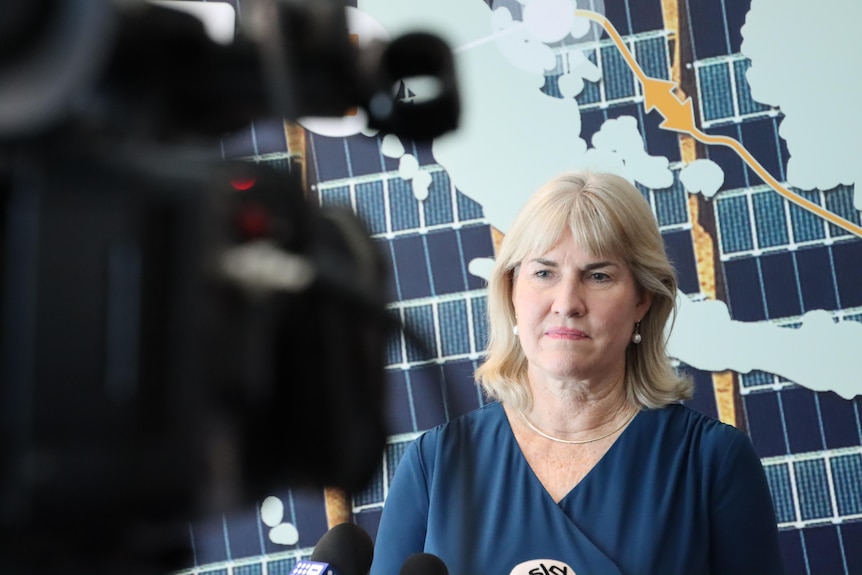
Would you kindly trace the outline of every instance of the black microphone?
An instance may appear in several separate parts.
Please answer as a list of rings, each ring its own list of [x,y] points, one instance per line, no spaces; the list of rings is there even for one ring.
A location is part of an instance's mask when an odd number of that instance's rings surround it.
[[[416,553],[407,558],[399,571],[399,575],[448,575],[448,569],[443,561],[435,555],[427,553]]]
[[[343,523],[333,527],[322,536],[315,547],[309,560],[299,560],[288,575],[366,575],[370,568],[373,556],[373,542],[369,534],[360,527],[352,523]]]

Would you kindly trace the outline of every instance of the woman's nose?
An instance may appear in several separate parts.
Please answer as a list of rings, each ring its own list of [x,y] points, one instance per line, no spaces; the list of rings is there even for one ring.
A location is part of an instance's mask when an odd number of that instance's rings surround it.
[[[575,280],[565,280],[558,283],[553,306],[553,311],[558,314],[566,317],[573,316],[582,316],[586,311],[586,303],[583,292],[583,286]]]

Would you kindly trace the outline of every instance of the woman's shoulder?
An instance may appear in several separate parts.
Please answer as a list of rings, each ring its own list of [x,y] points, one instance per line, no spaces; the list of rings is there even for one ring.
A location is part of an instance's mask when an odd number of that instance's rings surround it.
[[[736,427],[681,403],[669,405],[659,409],[647,411],[653,421],[653,425],[667,433],[677,435],[679,440],[696,443],[703,447],[712,446],[720,450],[725,449],[734,444],[750,442],[748,435]]]
[[[452,419],[424,432],[418,439],[425,442],[452,439],[468,434],[472,435],[496,426],[505,421],[505,413],[500,403],[494,401]]]

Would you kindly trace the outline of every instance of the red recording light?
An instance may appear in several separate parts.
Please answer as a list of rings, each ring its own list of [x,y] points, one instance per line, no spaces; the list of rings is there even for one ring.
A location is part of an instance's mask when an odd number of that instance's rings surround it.
[[[254,186],[256,182],[255,178],[236,178],[231,180],[231,184],[234,189],[238,191],[246,191]]]

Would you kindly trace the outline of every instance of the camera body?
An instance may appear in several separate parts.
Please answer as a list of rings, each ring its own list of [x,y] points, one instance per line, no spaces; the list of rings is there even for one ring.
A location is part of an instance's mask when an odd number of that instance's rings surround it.
[[[260,117],[341,116],[350,106],[366,107],[371,127],[422,140],[454,129],[459,111],[450,51],[435,37],[417,33],[360,53],[348,39],[343,6],[329,0],[255,2],[255,24],[227,46],[212,43],[194,17],[154,5],[121,0],[21,0],[2,3],[4,27],[17,31],[0,42],[0,443],[0,564],[16,573],[161,573],[188,565],[188,521],[252,503],[274,488],[289,486],[362,488],[377,468],[385,445],[383,349],[396,323],[386,309],[386,265],[354,213],[308,202],[297,170],[222,159],[214,140]],[[438,77],[439,97],[416,104],[398,101],[394,85],[413,73]]]

